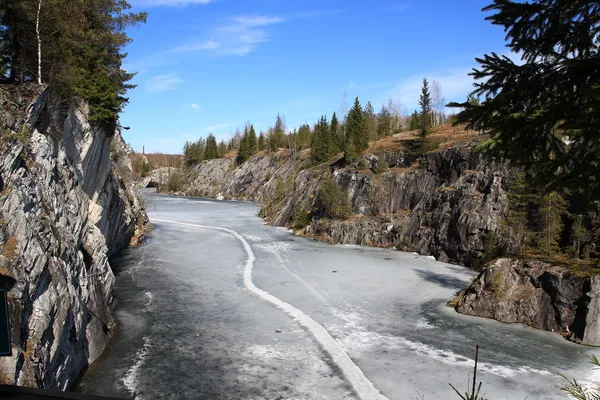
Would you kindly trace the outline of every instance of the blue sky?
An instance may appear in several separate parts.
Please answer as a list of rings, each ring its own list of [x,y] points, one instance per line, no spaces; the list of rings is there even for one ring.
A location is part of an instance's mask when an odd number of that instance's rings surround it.
[[[131,128],[123,134],[136,151],[173,153],[181,153],[184,142],[214,133],[218,140],[227,138],[249,120],[260,131],[274,124],[277,113],[284,115],[289,130],[306,122],[312,125],[320,115],[339,111],[345,98],[349,106],[357,95],[364,106],[369,99],[377,111],[389,98],[400,104],[402,109],[409,113],[416,108],[422,78],[435,79],[441,84],[446,101],[463,100],[472,88],[472,79],[466,74],[476,65],[474,58],[491,51],[506,53],[503,29],[484,21],[485,14],[480,11],[491,0],[410,0],[403,2],[378,0],[130,0],[134,11],[148,11],[148,23],[128,32],[134,41],[125,49],[129,54],[123,65],[127,70],[138,72],[133,82],[137,87],[129,92],[130,101],[121,117],[121,124]]]

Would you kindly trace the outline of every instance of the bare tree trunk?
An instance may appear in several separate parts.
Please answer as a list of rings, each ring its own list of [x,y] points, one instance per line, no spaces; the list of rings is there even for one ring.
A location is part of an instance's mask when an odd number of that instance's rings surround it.
[[[42,86],[42,70],[41,66],[42,62],[41,57],[41,41],[39,27],[41,8],[42,4],[42,0],[38,0],[38,6],[36,22],[36,29],[38,57],[38,70],[37,83]]]

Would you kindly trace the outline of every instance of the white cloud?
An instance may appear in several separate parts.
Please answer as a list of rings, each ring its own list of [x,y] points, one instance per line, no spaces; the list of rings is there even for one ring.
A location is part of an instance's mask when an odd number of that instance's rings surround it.
[[[205,5],[213,2],[213,0],[131,0],[130,3],[135,6],[149,7],[156,6],[185,6],[191,4],[196,4]]]
[[[216,124],[218,125],[214,125],[204,128],[205,131],[216,131],[220,130],[233,126],[232,124]]]
[[[216,41],[212,39],[211,39],[198,43],[192,43],[184,45],[178,46],[170,50],[170,52],[180,53],[181,52],[187,52],[198,51],[213,50],[219,48],[220,44]]]
[[[266,27],[287,21],[285,18],[273,16],[240,16],[232,19],[229,23],[217,28],[211,32],[210,39],[194,43],[190,43],[178,46],[170,50],[172,52],[182,52],[205,51],[218,56],[233,55],[242,56],[251,52],[261,43],[267,42],[270,37]]]
[[[186,105],[194,110],[200,110],[202,108],[199,104],[193,103],[188,103],[190,104]]]
[[[170,74],[156,76],[152,78],[147,81],[147,89],[149,92],[156,93],[173,90],[175,90],[179,84],[183,83],[183,80],[177,76],[174,72]]]

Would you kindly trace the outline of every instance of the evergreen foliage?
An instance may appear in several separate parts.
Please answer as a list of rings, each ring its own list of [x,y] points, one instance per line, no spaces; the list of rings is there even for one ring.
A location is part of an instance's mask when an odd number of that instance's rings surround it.
[[[246,129],[246,131],[241,140],[239,144],[238,151],[236,159],[237,164],[240,165],[246,161],[248,160],[248,159],[251,155],[250,151],[249,134]]]
[[[313,140],[311,148],[311,158],[313,162],[318,163],[326,161],[335,154],[334,145],[335,140],[331,134],[330,126],[327,120],[326,116],[322,116],[318,123],[315,125],[313,133]]]
[[[419,125],[421,136],[425,137],[428,133],[430,126],[431,128],[432,103],[428,82],[424,77],[419,102],[421,109],[419,117],[420,118]]]
[[[298,130],[297,133],[297,138],[298,150],[301,150],[309,148],[310,146],[311,130],[309,125],[307,124],[302,124]]]
[[[205,160],[209,160],[214,159],[219,157],[217,143],[216,144],[216,139],[212,133],[210,134],[209,134],[206,140],[206,145],[205,154],[203,159]]]
[[[121,64],[126,55],[122,50],[131,40],[126,34],[126,28],[145,22],[147,13],[129,13],[130,5],[124,0],[88,0],[84,1],[62,0],[44,0],[40,10],[41,68],[42,76],[38,77],[38,58],[35,25],[37,18],[37,2],[29,0],[0,0],[0,81],[11,83],[21,83],[41,80],[66,98],[77,96],[87,101],[90,106],[90,120],[99,123],[107,123],[113,128],[119,113],[127,101],[126,91],[134,86],[126,83],[134,76],[121,69]]]
[[[570,239],[573,245],[575,256],[578,258],[581,252],[581,245],[585,237],[586,232],[586,228],[584,224],[584,216],[579,214],[574,216],[574,219],[570,231]]]
[[[346,219],[351,213],[351,208],[349,202],[347,193],[343,190],[331,179],[328,179],[320,184],[314,204],[316,214],[320,216],[332,219]]]
[[[419,129],[420,123],[420,118],[418,113],[416,112],[418,111],[414,111],[411,116],[410,118],[409,129],[411,131]]]
[[[516,237],[517,243],[517,249],[523,257],[527,250],[532,244],[533,234],[530,229],[529,224],[529,213],[530,205],[536,197],[536,193],[532,192],[527,182],[526,174],[522,171],[515,171],[514,175],[509,178],[508,183],[507,192],[510,206],[505,220],[506,228],[512,230]]]
[[[258,146],[257,141],[256,132],[252,124],[250,127],[248,131],[248,147],[249,153],[250,155],[254,155],[258,150]]]
[[[559,250],[559,241],[564,227],[563,216],[568,214],[567,208],[568,204],[566,200],[559,194],[555,192],[545,193],[541,198],[539,210],[540,214],[540,219],[539,224],[541,227],[538,238],[538,242],[539,246],[548,257]]]
[[[358,159],[361,153],[368,148],[368,136],[365,127],[364,115],[358,97],[356,97],[352,108],[350,109],[345,126],[345,136],[343,144],[344,156],[347,161],[352,161]]]
[[[365,132],[369,140],[378,140],[378,122],[373,107],[369,101],[366,105],[364,111],[364,116]]]
[[[468,128],[490,133],[490,139],[481,147],[491,155],[506,158],[532,172],[532,176],[550,192],[558,188],[565,188],[594,200],[600,197],[600,58],[600,3],[596,1],[578,0],[533,0],[526,2],[496,0],[483,10],[495,13],[485,18],[493,24],[501,26],[506,30],[507,47],[522,56],[522,63],[516,63],[507,57],[492,53],[477,59],[480,66],[471,73],[476,81],[474,94],[484,99],[480,104],[452,103],[451,106],[465,108],[457,116],[456,124],[468,123]]]
[[[228,151],[227,146],[227,145],[224,140],[221,140],[221,142],[219,142],[218,149],[218,158],[223,158]]]
[[[392,117],[389,109],[384,105],[383,105],[377,117],[377,133],[379,138],[384,137],[391,136],[392,133],[391,124]]]
[[[336,154],[342,151],[343,147],[343,131],[339,121],[336,113],[334,111],[333,113],[330,125],[330,131],[332,139],[332,147],[333,145],[332,153]]]

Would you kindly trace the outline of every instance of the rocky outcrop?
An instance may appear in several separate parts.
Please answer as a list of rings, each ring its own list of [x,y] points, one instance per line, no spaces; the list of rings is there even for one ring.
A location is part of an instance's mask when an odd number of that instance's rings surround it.
[[[367,168],[359,169],[342,167],[335,158],[330,164],[306,168],[308,154],[302,153],[294,158],[291,153],[283,151],[272,154],[259,154],[237,168],[234,160],[220,159],[202,163],[186,176],[185,195],[256,201],[264,205],[262,214],[271,224],[283,226],[294,225],[293,217],[296,212],[311,212],[320,182],[330,177],[347,192],[354,216],[346,221],[336,221],[314,218],[310,224],[298,232],[303,235],[337,243],[371,245],[396,248],[434,256],[439,260],[474,266],[480,265],[487,246],[494,242],[496,246],[507,248],[511,246],[510,239],[499,234],[499,221],[506,211],[507,199],[502,185],[509,169],[506,164],[493,163],[472,152],[470,144],[429,153],[420,158],[401,151],[365,155]],[[374,174],[380,159],[385,159],[390,168],[386,173]]]
[[[506,258],[501,258],[483,270],[467,289],[460,294],[453,302],[458,312],[470,315],[491,318],[504,322],[525,324],[537,328],[560,333],[572,340],[587,345],[600,346],[598,296],[600,292],[600,280],[598,276],[594,277],[578,276],[564,268],[551,266],[545,263],[536,261],[524,261]]]
[[[0,158],[0,287],[8,290],[14,356],[0,359],[1,378],[5,382],[63,390],[69,387],[85,368],[100,355],[110,338],[115,323],[110,311],[111,293],[114,277],[107,257],[130,243],[135,231],[139,233],[146,220],[143,206],[127,180],[132,173],[126,161],[115,162],[126,148],[119,132],[110,127],[98,128],[90,125],[87,118],[88,106],[82,102],[65,103],[46,88],[32,86],[0,87],[0,122],[2,129]]]

